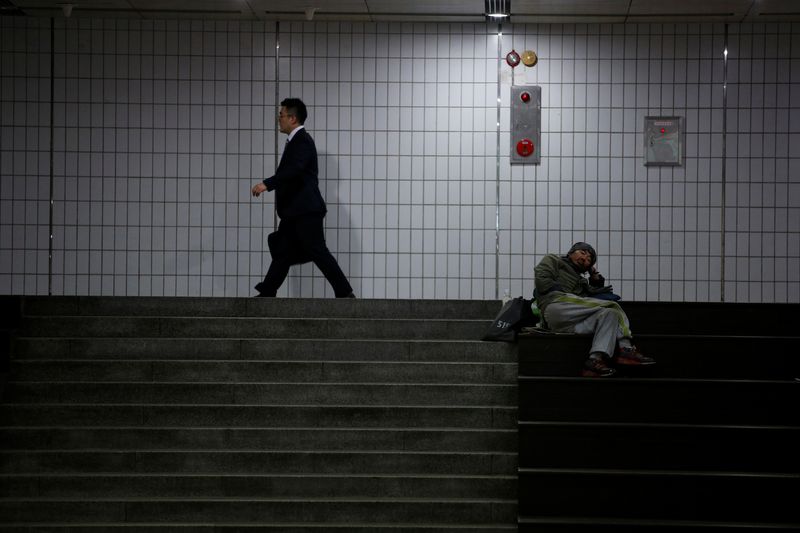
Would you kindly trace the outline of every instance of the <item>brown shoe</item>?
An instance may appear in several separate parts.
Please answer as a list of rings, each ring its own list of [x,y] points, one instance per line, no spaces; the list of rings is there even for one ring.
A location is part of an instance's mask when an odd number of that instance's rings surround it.
[[[616,374],[616,370],[608,365],[604,359],[600,358],[589,358],[584,364],[580,374],[583,377],[611,377]]]
[[[615,359],[615,363],[618,365],[629,366],[647,366],[656,364],[656,360],[654,358],[646,356],[640,352],[638,350],[635,346],[629,348],[625,347],[620,347],[617,351]]]

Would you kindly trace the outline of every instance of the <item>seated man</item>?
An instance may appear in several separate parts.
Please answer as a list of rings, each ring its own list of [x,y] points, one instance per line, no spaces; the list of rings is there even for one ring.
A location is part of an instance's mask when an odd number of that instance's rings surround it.
[[[556,332],[583,334],[593,334],[593,342],[589,356],[580,375],[588,377],[611,377],[616,372],[612,365],[655,365],[655,360],[640,353],[633,344],[627,316],[617,303],[608,299],[611,294],[611,287],[604,287],[605,280],[595,267],[597,255],[592,246],[586,243],[580,242],[574,244],[566,255],[547,254],[535,268],[536,301],[548,328]]]

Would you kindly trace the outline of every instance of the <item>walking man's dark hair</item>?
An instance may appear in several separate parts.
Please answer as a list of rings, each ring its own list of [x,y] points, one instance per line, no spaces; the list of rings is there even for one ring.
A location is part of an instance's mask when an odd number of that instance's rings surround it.
[[[300,124],[304,124],[305,121],[308,115],[306,105],[298,98],[287,98],[282,101],[280,105],[285,108],[288,115],[295,116]]]

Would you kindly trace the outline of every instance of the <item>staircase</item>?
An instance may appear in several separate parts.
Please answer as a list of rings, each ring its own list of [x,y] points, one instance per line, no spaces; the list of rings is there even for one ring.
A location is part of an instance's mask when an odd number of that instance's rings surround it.
[[[9,372],[0,409],[0,531],[311,532],[335,531],[416,532],[504,532],[517,530],[517,379],[516,346],[478,341],[499,308],[499,302],[267,299],[42,297],[3,298],[4,316],[18,315],[12,338]]]
[[[800,531],[797,507],[800,488],[800,372],[799,305],[647,303],[623,302],[641,351],[656,358],[659,364],[610,379],[576,378],[590,345],[589,337],[531,333],[519,337],[519,451],[519,532],[667,532]]]

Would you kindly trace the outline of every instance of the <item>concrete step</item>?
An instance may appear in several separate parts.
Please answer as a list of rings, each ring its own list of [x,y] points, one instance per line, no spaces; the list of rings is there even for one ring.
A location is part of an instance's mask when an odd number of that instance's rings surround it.
[[[410,319],[396,318],[374,319],[344,318],[263,318],[239,317],[235,318],[203,317],[61,316],[56,320],[49,316],[31,316],[24,319],[18,331],[19,335],[25,337],[129,337],[152,338],[217,338],[374,339],[427,340],[436,339],[479,340],[491,323],[490,319],[465,320],[447,319]]]
[[[411,500],[383,498],[351,499],[229,499],[110,499],[90,502],[59,499],[40,501],[0,499],[0,523],[18,524],[22,522],[74,524],[99,523],[142,523],[211,525],[216,523],[259,526],[264,523],[317,524],[328,522],[343,525],[355,522],[363,523],[365,517],[370,517],[372,522],[379,524],[387,523],[402,524],[406,527],[431,524],[479,524],[512,523],[516,522],[516,502],[502,499],[484,500],[457,500],[443,499]]]
[[[658,469],[663,470],[691,470],[800,473],[800,460],[797,455],[800,445],[800,426],[733,426],[641,423],[555,422],[521,422],[519,428],[519,448],[525,452],[520,456],[520,467],[543,468]]]
[[[233,474],[333,474],[352,475],[371,474],[436,475],[512,475],[517,467],[517,459],[514,453],[444,452],[292,451],[206,451],[88,450],[52,450],[41,451],[19,450],[0,450],[0,472],[5,474],[18,473],[118,473]]]
[[[320,523],[285,523],[250,525],[235,525],[216,521],[212,524],[170,524],[158,523],[112,524],[108,523],[95,525],[71,525],[67,524],[38,526],[34,529],[27,526],[0,526],[2,533],[30,533],[34,531],[48,533],[103,533],[107,532],[130,533],[302,533],[347,533],[351,532],[358,533],[508,533],[517,531],[517,523],[499,524],[472,524],[444,525],[433,523],[415,525],[388,523],[359,523],[355,522],[335,523],[324,522]]]
[[[796,325],[800,319],[800,305],[788,304],[697,302],[631,302],[621,301],[620,304],[630,319],[632,328],[635,334],[681,334],[690,333],[698,335],[749,335],[792,336],[797,334]]]
[[[215,383],[85,382],[13,382],[8,384],[3,397],[5,403],[20,403],[103,404],[107,403],[150,404],[173,404],[216,405],[220,404],[367,405],[444,406],[456,403],[460,406],[516,406],[517,387],[513,385],[459,384],[430,384],[418,383],[390,384],[363,383],[353,384],[331,383]]]
[[[467,302],[263,299],[51,297],[18,299],[11,382],[3,394],[0,429],[0,531],[96,531],[321,532],[340,531],[500,533],[515,530],[517,453],[516,346],[478,341],[500,307],[499,302]]]
[[[618,377],[611,379],[576,378],[590,349],[589,337],[570,335],[520,335],[519,342],[520,431],[519,528],[520,532],[702,532],[786,530],[799,531],[793,496],[800,485],[800,462],[796,459],[800,436],[795,406],[799,404],[798,358],[794,357],[800,306],[621,302],[631,321],[637,345],[643,352],[656,358],[659,364],[649,368],[619,369]]]
[[[648,378],[606,379],[543,377],[519,377],[520,421],[668,423],[738,425],[797,425],[796,405],[800,405],[800,382],[790,381],[705,380]]]
[[[6,323],[14,323],[21,315],[86,316],[101,315],[124,316],[269,317],[302,318],[312,316],[323,318],[397,318],[492,319],[501,308],[500,301],[381,300],[290,299],[158,297],[106,297],[70,296],[28,297],[0,296],[0,303]],[[745,332],[757,332],[763,335],[795,335],[794,323],[800,311],[794,304],[757,304],[702,302],[639,302],[622,300],[621,304],[630,318],[635,332],[664,334],[692,332],[696,334],[741,334]]]
[[[152,450],[242,450],[255,451],[272,450],[281,451],[408,451],[449,452],[517,452],[517,429],[414,429],[376,428],[290,428],[284,427],[262,428],[204,428],[78,427],[0,427],[0,449],[44,450],[51,449],[78,450],[117,450],[126,448]]]
[[[15,339],[15,355],[17,359],[157,359],[315,361],[385,361],[488,362],[517,362],[516,346],[512,344],[457,340],[417,340],[345,339],[234,339],[208,338],[60,338],[23,337]]]
[[[650,532],[659,533],[730,533],[774,531],[779,532],[800,531],[800,526],[793,524],[783,524],[759,522],[704,521],[696,520],[689,521],[683,520],[661,519],[652,520],[642,519],[593,517],[589,518],[575,517],[535,517],[520,515],[518,523],[518,533],[567,533],[571,532],[588,533],[615,533],[619,532],[628,533]]]
[[[299,496],[314,498],[350,498],[380,495],[385,498],[462,498],[516,499],[517,483],[516,475],[503,476],[377,475],[303,475],[299,474],[237,475],[232,474],[218,475],[132,474],[128,475],[92,474],[64,475],[38,474],[0,475],[0,498],[79,498],[83,499],[128,498],[178,498],[183,497],[212,498],[252,497],[257,498],[295,498]]]
[[[626,374],[653,377],[678,378],[745,379],[785,380],[800,376],[800,359],[794,352],[800,340],[798,336],[730,336],[708,335],[645,335],[636,336],[636,344],[642,352],[657,359],[658,364],[652,367],[628,369]],[[574,376],[578,374],[591,348],[591,336],[562,334],[531,334],[519,335],[519,375],[536,376]],[[619,367],[619,372],[626,372],[625,367]]]
[[[13,381],[99,381],[211,383],[285,382],[290,383],[416,383],[503,384],[513,383],[517,375],[517,365],[512,363],[371,362],[237,361],[210,361],[86,360],[28,360],[11,362]]]
[[[535,502],[539,516],[597,518],[659,519],[695,521],[763,522],[786,523],[796,523],[796,496],[800,490],[800,476],[781,474],[754,474],[750,473],[684,472],[606,470],[520,469],[519,476],[520,501]],[[617,503],[622,494],[626,502],[623,510]]]
[[[141,405],[119,404],[99,405],[89,404],[73,405],[51,404],[7,404],[0,411],[0,426],[45,427],[49,426],[58,427],[81,426],[90,427],[124,427],[179,428],[204,427],[227,428],[261,428],[278,427],[301,428],[411,428],[516,429],[518,408],[497,406],[489,407],[340,406],[298,406],[288,405],[266,406],[244,405],[201,406],[187,405]]]
[[[311,316],[321,318],[406,318],[459,320],[482,319],[491,320],[501,308],[501,302],[494,300],[404,300],[382,299],[247,298],[181,297],[105,297],[83,296],[26,296],[21,304],[21,314],[32,316],[153,316],[305,318]]]

